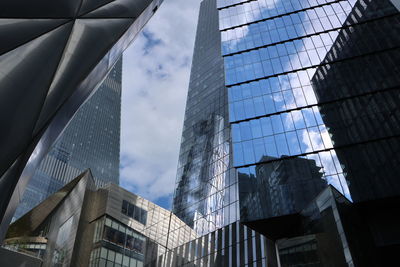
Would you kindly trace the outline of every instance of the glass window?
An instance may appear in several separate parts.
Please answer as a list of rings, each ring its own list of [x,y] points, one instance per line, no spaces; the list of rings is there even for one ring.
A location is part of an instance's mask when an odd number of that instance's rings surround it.
[[[290,152],[290,155],[296,155],[301,154],[301,150],[299,144],[299,143],[296,132],[292,131],[293,132],[287,132],[286,135],[287,140]]]
[[[241,139],[240,128],[240,124],[233,124],[232,127],[232,136],[233,142],[239,142],[243,139]]]
[[[122,212],[123,214],[127,214],[128,210],[128,202],[124,200],[123,199],[122,208]]]
[[[291,131],[295,130],[295,128],[294,124],[293,119],[290,113],[283,113],[285,114],[281,114],[281,116],[285,131]]]
[[[312,127],[317,125],[317,122],[314,116],[314,113],[312,109],[310,108],[308,109],[303,109],[302,112],[303,116],[305,119],[307,127]]]
[[[134,249],[134,237],[130,235],[127,235],[126,242],[126,248],[132,250]]]
[[[234,165],[236,166],[243,165],[244,160],[243,157],[243,152],[242,145],[241,143],[237,143],[233,145],[234,153]]]
[[[108,241],[118,245],[120,246],[124,246],[125,240],[125,234],[117,230],[107,226],[105,226],[104,230],[104,234],[103,238]]]
[[[305,128],[305,123],[302,112],[298,110],[294,111],[291,112],[291,113],[296,129],[301,129]]]
[[[131,206],[134,206],[134,210],[133,217],[134,219],[140,222],[141,220],[141,213],[140,209],[133,205]]]
[[[262,95],[260,87],[260,83],[258,82],[253,82],[251,83],[250,84],[251,88],[252,96],[260,96]]]
[[[260,119],[261,127],[263,136],[268,136],[273,134],[272,127],[271,118],[269,117],[265,117]]]
[[[254,158],[254,151],[252,141],[250,140],[251,141],[247,141],[243,142],[243,152],[245,164],[247,164],[254,163],[255,159]]]
[[[133,218],[134,210],[134,206],[129,203],[128,208],[128,214],[127,215],[132,218]]]
[[[272,99],[272,95],[264,95],[263,98],[265,108],[266,112],[266,114],[268,114],[275,113],[276,111],[273,98]]]
[[[257,97],[253,99],[254,101],[255,116],[260,116],[264,114],[265,114],[264,104],[263,101],[262,97]]]
[[[285,155],[283,156],[288,156],[289,154],[288,146],[286,140],[285,134],[279,134],[275,136],[276,144],[278,151],[278,155],[280,156]]]
[[[252,99],[247,99],[245,100],[244,101],[244,108],[245,110],[246,118],[250,118],[255,116],[254,104]]]
[[[147,220],[147,211],[134,205],[128,202],[127,203],[128,208],[128,212],[126,215],[134,219],[143,224],[146,224]]]
[[[115,262],[119,264],[122,264],[122,256],[124,256],[120,253],[116,253]]]
[[[250,121],[251,130],[252,134],[252,138],[257,138],[262,137],[262,132],[260,122],[260,120],[254,120]]]
[[[233,87],[232,87],[228,89],[230,93],[230,101],[237,101],[242,99],[243,97],[242,98],[242,93],[241,86],[235,86]]]
[[[287,109],[297,108],[296,107],[295,101],[292,90],[287,90],[283,92],[284,101],[285,101]]]
[[[275,138],[272,136],[268,136],[270,137],[265,137],[264,140],[266,152],[267,157],[268,156],[275,157],[279,156],[278,155],[275,142]]]
[[[300,146],[302,153],[310,152],[312,151],[312,147],[310,141],[307,130],[306,129],[302,129],[296,131],[298,138],[298,139],[300,142]]]
[[[147,211],[143,209],[141,209],[141,222],[142,224],[146,224],[147,220]]]
[[[119,225],[116,221],[112,221],[112,223],[111,227],[117,230],[119,230]]]
[[[109,261],[114,262],[115,260],[115,255],[116,253],[114,251],[110,250],[108,252],[108,257],[107,258]]]
[[[106,259],[107,257],[107,249],[103,248],[101,248],[101,250],[100,257]]]
[[[284,130],[281,118],[279,115],[274,115],[276,116],[271,116],[271,120],[274,133],[274,134],[281,133],[284,131]]]
[[[144,241],[138,238],[134,238],[134,240],[133,249],[141,253],[145,252],[144,251]]]
[[[309,128],[309,135],[312,145],[315,151],[316,150],[320,150],[324,149],[324,146],[319,129],[317,128],[319,127],[311,127],[313,128]]]
[[[241,102],[237,102],[233,103],[234,113],[236,120],[243,120],[245,118],[245,114],[243,104],[243,102],[239,101]]]
[[[124,255],[123,258],[123,266],[128,267],[129,265],[129,257]]]
[[[285,111],[286,109],[286,108],[282,92],[277,92],[279,93],[274,93],[273,96],[274,103],[277,111]],[[280,89],[279,85],[277,88]]]
[[[253,138],[252,133],[250,126],[250,122],[243,122],[239,124],[240,126],[240,134],[242,138],[242,140],[249,140]]]

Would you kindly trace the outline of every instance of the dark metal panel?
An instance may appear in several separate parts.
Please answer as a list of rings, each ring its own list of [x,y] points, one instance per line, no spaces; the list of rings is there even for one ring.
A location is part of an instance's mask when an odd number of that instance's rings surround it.
[[[57,110],[76,89],[76,85],[86,77],[112,45],[126,30],[133,21],[132,19],[114,19],[110,20],[104,19],[92,19],[90,20],[76,20],[73,30],[55,76],[49,90],[34,132],[35,135],[54,114]]]
[[[62,24],[68,21],[64,19],[39,19],[35,20],[29,19],[0,19],[0,55],[10,51],[25,43],[30,41],[54,29]]]
[[[79,13],[80,16],[96,9],[113,1],[114,0],[83,0],[80,8]]]
[[[0,146],[2,150],[0,157],[0,173],[4,172],[9,164],[14,161],[24,147],[30,143],[31,133],[39,114],[43,102],[47,93],[47,89],[50,84],[68,38],[72,23],[68,23],[12,51],[1,56],[0,61],[1,68],[0,75],[0,121],[5,130],[0,132]]]
[[[142,11],[147,7],[151,0],[140,1],[122,0],[116,0],[93,11],[83,16],[90,18],[94,17],[99,18],[118,18],[131,17],[135,17],[139,16]]]
[[[0,17],[5,17],[20,18],[24,17],[29,18],[36,18],[41,17],[45,18],[66,17],[74,17],[81,3],[81,0],[62,0],[58,1],[50,0],[37,0],[33,1],[25,0],[2,0],[0,3]]]

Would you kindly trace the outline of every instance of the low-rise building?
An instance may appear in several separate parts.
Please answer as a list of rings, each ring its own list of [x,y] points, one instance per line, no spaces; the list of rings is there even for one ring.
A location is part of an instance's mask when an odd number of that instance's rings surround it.
[[[110,184],[97,189],[90,171],[87,170],[11,225],[3,247],[31,254],[42,259],[42,266],[93,266],[138,267],[152,264],[152,260],[165,253],[169,250],[197,237],[195,232],[169,211],[114,184]],[[182,236],[167,235],[170,225],[177,225],[187,229]]]

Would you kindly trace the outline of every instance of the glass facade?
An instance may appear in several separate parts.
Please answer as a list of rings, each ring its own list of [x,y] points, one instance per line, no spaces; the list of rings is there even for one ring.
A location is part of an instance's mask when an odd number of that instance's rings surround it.
[[[90,239],[98,240],[107,241],[108,249],[113,249],[110,244],[125,248],[125,252],[117,252],[127,256],[132,251],[143,255],[134,259],[139,260],[146,266],[155,266],[159,256],[165,254],[167,251],[186,243],[198,237],[197,233],[170,211],[162,208],[153,203],[122,188],[114,184],[110,184],[98,191],[98,196],[106,202],[106,206],[105,211],[108,218],[99,220],[99,226],[93,226],[93,234],[89,234]],[[104,211],[104,205],[99,205],[98,210],[102,215]],[[138,233],[146,239],[137,238],[134,233]],[[97,214],[96,218],[103,217]],[[130,228],[134,234],[130,234]],[[173,231],[170,229],[180,229]],[[94,249],[99,246],[94,245]]]
[[[46,241],[43,237],[43,240],[26,240],[21,242],[20,240],[16,240],[11,242],[4,242],[3,247],[7,249],[24,253],[32,256],[37,257],[42,259],[44,255],[46,249],[47,243],[47,239]]]
[[[173,212],[200,235],[210,232],[238,220],[238,204],[236,175],[232,165],[232,158],[230,140],[230,128],[228,110],[228,96],[225,88],[223,60],[221,56],[221,40],[218,28],[218,13],[215,1],[202,1],[201,6],[194,53],[184,122],[173,206]],[[171,229],[172,234],[181,229]]]
[[[83,106],[78,111],[56,142],[45,157],[31,179],[27,187],[22,200],[15,213],[14,219],[17,219],[66,184],[85,170],[90,168],[98,186],[102,186],[110,181],[119,185],[119,167],[120,133],[121,97],[122,81],[122,57],[113,68],[107,77],[97,90]]]
[[[223,1],[219,4],[220,26],[227,87],[229,99],[229,118],[232,130],[233,162],[239,173],[239,187],[241,219],[246,221],[298,213],[328,185],[332,185],[351,201],[358,201],[398,195],[400,185],[387,170],[399,164],[391,151],[383,152],[384,163],[370,159],[388,145],[396,150],[399,123],[395,114],[398,109],[394,88],[399,85],[398,52],[400,42],[398,29],[391,26],[399,23],[398,11],[390,1],[359,1],[355,0],[333,1],[326,0],[282,1],[260,1],[245,1],[228,7]],[[254,212],[256,202],[267,204]]]
[[[125,200],[123,200],[122,206],[121,210],[122,214],[126,215],[131,218],[132,218],[139,222],[143,224],[146,224],[147,220],[147,211],[143,209],[136,206],[137,205],[132,204]]]
[[[187,102],[173,209],[176,214],[199,234],[192,241],[169,250],[158,258],[158,266],[377,266],[395,259],[400,243],[397,227],[399,220],[393,218],[399,207],[400,185],[398,181],[400,138],[400,101],[399,97],[400,79],[400,26],[399,1],[379,0],[204,0],[201,5]],[[170,233],[180,232],[172,227]]]
[[[234,222],[217,230],[186,243],[171,250],[166,253],[159,258],[159,266],[278,266],[274,256],[275,250],[273,243],[262,235],[241,224],[238,222]]]
[[[291,238],[286,238],[273,241],[262,233],[251,229],[254,225],[247,226],[237,221],[212,232],[196,238],[189,242],[169,250],[158,258],[158,264],[149,266],[243,266],[281,267],[298,266],[355,266],[349,247],[348,236],[345,232],[342,219],[343,211],[350,202],[334,188],[328,187],[301,212],[301,216],[308,219],[303,221],[304,228],[301,235]],[[263,224],[263,232],[276,231],[276,226]],[[284,225],[289,228],[294,226]]]
[[[94,222],[93,249],[91,253],[89,266],[104,267],[102,266],[119,267],[125,266],[128,267],[139,267],[143,266],[145,248],[146,238],[144,235],[110,217],[104,216]]]

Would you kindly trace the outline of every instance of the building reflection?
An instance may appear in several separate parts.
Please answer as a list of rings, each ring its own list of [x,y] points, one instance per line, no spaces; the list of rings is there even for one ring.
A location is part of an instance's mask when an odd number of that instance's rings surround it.
[[[173,212],[188,225],[192,227],[200,236],[216,230],[228,224],[238,220],[239,215],[237,211],[238,201],[237,196],[237,185],[236,174],[232,165],[232,151],[230,141],[230,126],[227,102],[228,98],[224,76],[224,62],[221,56],[221,37],[218,27],[218,11],[214,0],[202,2],[200,12],[187,99],[177,172],[173,205]],[[178,235],[180,230],[172,228],[170,233]]]
[[[239,174],[239,185],[241,189],[243,184],[247,193],[240,195],[242,221],[248,221],[286,215],[298,212],[305,208],[328,184],[323,178],[322,168],[317,166],[315,160],[297,157],[281,161],[277,158],[268,156],[263,156],[260,161],[260,164],[255,167],[255,175],[249,175],[242,173]],[[264,163],[262,162],[270,161],[270,163]],[[243,181],[247,179],[252,181]],[[249,186],[252,189],[248,190]]]
[[[229,160],[229,143],[224,140],[224,131],[225,122],[222,116],[211,114],[208,120],[201,120],[193,126],[193,131],[194,135],[185,165],[183,165],[183,172],[177,185],[174,200],[174,208],[177,210],[183,209],[188,203],[192,205],[190,210],[185,210],[184,214],[176,213],[184,216],[185,220],[200,234],[205,232],[209,232],[209,228],[216,229],[222,226],[224,217],[223,208],[225,181],[226,172],[228,168]]]

